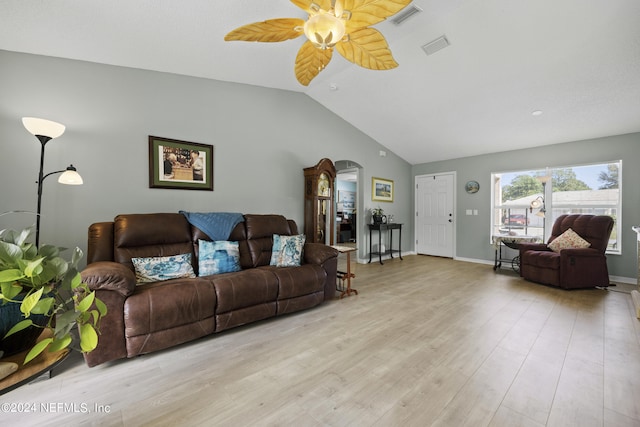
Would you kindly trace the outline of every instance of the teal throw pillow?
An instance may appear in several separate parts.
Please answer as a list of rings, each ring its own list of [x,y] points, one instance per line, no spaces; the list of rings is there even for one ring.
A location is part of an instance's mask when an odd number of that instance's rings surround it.
[[[273,237],[273,241],[272,252],[271,256],[270,263],[271,266],[275,266],[278,264],[278,260],[281,247],[281,242],[280,235],[274,234]]]
[[[230,272],[241,271],[239,249],[238,242],[224,241],[213,241],[199,240],[199,253],[198,260],[199,276],[205,276]]]
[[[281,267],[300,266],[302,258],[304,244],[306,239],[305,235],[296,235],[294,236],[279,236],[280,246],[278,253],[276,266]]]
[[[144,283],[160,281],[178,278],[189,278],[196,277],[191,264],[191,254],[182,254],[178,255],[161,257],[149,257],[131,258],[135,269],[137,283]]]

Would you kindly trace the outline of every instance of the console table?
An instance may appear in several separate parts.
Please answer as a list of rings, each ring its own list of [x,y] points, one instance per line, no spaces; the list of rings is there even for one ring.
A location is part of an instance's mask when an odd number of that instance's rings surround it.
[[[393,230],[395,229],[399,230],[398,249],[394,251],[398,253],[399,257],[402,261],[401,250],[401,236],[402,224],[396,223],[385,224],[381,223],[382,224],[369,224],[369,263],[371,263],[372,255],[378,255],[380,264],[383,264],[381,255],[388,254],[393,258]],[[389,249],[385,251],[380,251],[382,238],[382,234],[385,230],[389,232]],[[379,252],[372,252],[372,231],[378,231],[378,244]]]
[[[518,250],[521,243],[536,243],[541,241],[540,236],[514,235],[516,236],[508,235],[492,235],[492,241],[495,251],[494,268],[493,266],[494,271],[502,267],[502,262],[507,262],[511,264],[511,268],[516,272],[519,272],[519,255],[511,259],[504,259],[502,256],[502,247],[503,245],[513,249]]]

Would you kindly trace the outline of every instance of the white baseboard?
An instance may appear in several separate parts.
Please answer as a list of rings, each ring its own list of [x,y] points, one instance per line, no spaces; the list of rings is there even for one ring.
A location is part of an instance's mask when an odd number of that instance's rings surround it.
[[[453,259],[457,261],[469,262],[474,263],[488,265],[493,266],[495,261],[489,260],[477,259],[461,257],[454,257]],[[620,276],[610,276],[610,282],[618,283],[631,284],[637,284],[637,278],[624,277]],[[369,258],[358,258],[357,263],[361,264],[365,264],[369,263]],[[413,251],[408,252],[402,252],[402,256],[411,255],[417,254]],[[374,256],[370,259],[372,263],[379,260],[378,256]],[[384,255],[382,258],[383,261],[391,259],[389,255]],[[394,255],[394,260],[398,256]]]
[[[628,284],[636,284],[637,282],[637,278],[633,278],[617,276],[609,276],[610,282],[614,282]]]
[[[494,261],[478,259],[467,258],[463,257],[454,257],[454,260],[468,262],[482,264],[494,266]]]

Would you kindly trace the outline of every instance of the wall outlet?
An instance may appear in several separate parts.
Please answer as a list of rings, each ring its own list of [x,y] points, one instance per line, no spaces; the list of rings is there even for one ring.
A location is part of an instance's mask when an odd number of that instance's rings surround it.
[[[473,210],[473,215],[478,215],[478,210],[476,209]]]
[[[466,215],[472,215],[472,211],[471,209],[467,209],[466,211]]]

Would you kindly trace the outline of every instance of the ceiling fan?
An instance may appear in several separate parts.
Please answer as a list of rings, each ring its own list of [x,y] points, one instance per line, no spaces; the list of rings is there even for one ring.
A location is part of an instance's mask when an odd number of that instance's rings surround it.
[[[295,62],[295,72],[297,80],[303,85],[307,86],[331,60],[334,48],[347,60],[362,67],[374,70],[388,70],[398,66],[383,35],[377,30],[370,27],[397,13],[409,4],[413,0],[291,0],[291,2],[309,14],[309,18],[305,20],[297,18],[277,18],[242,26],[228,33],[225,37],[225,41],[278,42],[296,38],[304,34],[308,39],[299,50]]]

